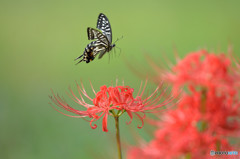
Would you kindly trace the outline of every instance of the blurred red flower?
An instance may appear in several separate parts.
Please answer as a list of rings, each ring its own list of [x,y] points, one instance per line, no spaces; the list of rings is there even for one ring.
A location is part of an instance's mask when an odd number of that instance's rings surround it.
[[[83,110],[79,110],[72,107],[61,97],[53,93],[53,96],[49,96],[54,104],[63,109],[72,113],[76,114],[76,116],[69,115],[64,113],[57,109],[52,105],[54,109],[63,114],[67,116],[78,118],[83,118],[88,117],[92,120],[89,121],[92,128],[94,129],[98,126],[96,124],[92,125],[93,122],[103,117],[102,126],[103,131],[108,132],[107,125],[107,121],[108,115],[116,116],[121,116],[126,111],[131,120],[128,124],[130,124],[133,118],[133,112],[142,122],[142,126],[138,126],[138,128],[142,128],[143,124],[143,120],[145,117],[145,113],[156,109],[171,103],[174,98],[175,97],[169,96],[164,100],[162,100],[164,97],[167,89],[161,90],[162,87],[157,87],[153,93],[147,97],[143,97],[146,88],[147,82],[146,82],[142,89],[142,82],[138,93],[135,98],[133,95],[134,89],[128,86],[118,86],[113,87],[113,86],[108,87],[105,85],[100,87],[100,91],[96,93],[91,84],[91,86],[93,91],[96,97],[94,98],[89,97],[84,88],[82,83],[81,87],[77,84],[78,91],[79,93],[79,97],[76,96],[70,88],[71,95],[69,96],[78,104],[86,108]],[[86,103],[83,97],[84,96],[92,102],[92,104]],[[139,113],[143,114],[142,117]],[[116,114],[115,110],[118,111]]]
[[[127,158],[130,159],[157,159],[162,158],[167,159],[184,158],[201,159],[210,157],[210,150],[220,151],[220,150],[224,151],[230,150],[228,151],[236,150],[229,145],[228,141],[221,136],[212,134],[211,130],[206,129],[205,131],[201,131],[203,125],[198,126],[199,122],[199,115],[197,115],[189,109],[183,109],[179,109],[170,111],[164,114],[163,121],[159,122],[159,128],[155,132],[154,138],[151,142],[147,144],[143,144],[139,147],[133,147],[128,151]]]
[[[178,63],[172,68],[171,72],[165,73],[163,76],[165,80],[172,83],[175,90],[184,85],[197,87],[195,86],[207,87],[210,91],[218,86],[218,91],[222,91],[227,92],[231,95],[236,92],[233,86],[234,82],[236,79],[234,74],[229,73],[231,70],[231,60],[224,55],[225,54],[215,55],[210,53],[205,50],[201,50],[199,51],[190,53],[183,59],[178,61]]]
[[[185,85],[188,89],[184,92],[183,90],[181,101],[177,104],[177,109],[168,111],[161,117],[161,121],[157,122],[158,128],[155,132],[155,138],[148,144],[144,144],[140,147],[133,147],[128,153],[128,159],[139,159],[147,158],[151,159],[164,158],[192,158],[194,159],[209,158],[211,150],[220,151],[227,151],[237,150],[230,145],[227,137],[239,137],[240,133],[240,102],[238,97],[236,83],[238,83],[239,79],[234,68],[231,64],[231,60],[223,55],[224,54],[218,55],[211,54],[204,50],[199,50],[201,51],[191,53],[177,63],[177,65],[172,68],[172,72],[165,73],[163,77],[167,81],[172,84],[175,90],[177,90]]]

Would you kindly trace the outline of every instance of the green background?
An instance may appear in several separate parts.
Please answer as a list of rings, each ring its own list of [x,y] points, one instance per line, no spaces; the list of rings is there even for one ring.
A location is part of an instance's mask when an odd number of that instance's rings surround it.
[[[208,1],[165,1],[161,0],[149,1],[117,1],[93,0],[83,1],[71,0],[67,1],[29,0],[0,0],[0,67],[1,71],[0,88],[0,159],[40,159],[47,158],[52,159],[69,158],[73,159],[104,158],[114,158],[116,152],[114,135],[115,135],[113,119],[109,118],[109,133],[101,132],[101,121],[97,122],[99,127],[93,131],[90,127],[89,123],[83,120],[64,116],[57,112],[48,104],[51,100],[47,97],[51,94],[50,88],[67,98],[65,92],[70,85],[76,92],[75,81],[82,81],[90,95],[92,95],[88,80],[91,80],[97,91],[102,84],[110,85],[116,78],[120,80],[124,79],[126,84],[137,89],[141,79],[126,64],[126,59],[137,69],[147,66],[144,54],[154,58],[161,64],[166,58],[174,63],[174,48],[177,48],[180,58],[190,52],[203,48],[217,52],[221,51],[226,52],[230,43],[237,57],[240,50],[240,2],[216,0]],[[96,27],[97,17],[101,12],[107,15],[111,23],[113,34],[113,41],[122,36],[122,40],[118,41],[117,45],[122,50],[116,49],[116,53],[110,52],[110,59],[106,54],[101,61],[97,59],[88,64],[82,63],[76,66],[73,60],[81,54],[88,43],[86,31],[87,27]],[[121,134],[123,141],[123,146],[126,151],[128,142],[134,143],[137,133],[143,134],[147,141],[151,138],[144,132],[148,131],[147,126],[140,130],[136,128],[139,121],[127,126],[125,122],[129,118],[125,115],[121,121]]]

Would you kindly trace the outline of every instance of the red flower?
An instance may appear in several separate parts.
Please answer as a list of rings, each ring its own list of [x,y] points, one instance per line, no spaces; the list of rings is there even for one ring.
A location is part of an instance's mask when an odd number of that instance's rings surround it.
[[[202,109],[203,103],[202,93],[194,92],[192,95],[184,95],[178,105],[178,109],[166,112],[161,117],[162,121],[158,121],[158,128],[155,132],[155,137],[149,144],[145,144],[140,147],[134,147],[129,150],[127,158],[130,159],[142,159],[147,158],[151,159],[166,158],[172,159],[173,158],[188,158],[188,156],[194,159],[208,158],[211,150],[220,151],[228,151],[237,150],[231,147],[226,137],[231,135],[234,137],[239,136],[240,125],[239,118],[240,114],[239,109],[239,103],[231,103],[230,105],[226,105],[223,96],[219,97],[216,94],[215,98],[211,95],[206,97],[204,104],[206,109],[203,113]]]
[[[183,92],[181,100],[177,105],[177,109],[169,111],[162,116],[162,120],[158,122],[158,128],[155,132],[155,138],[148,144],[146,144],[139,148],[133,148],[129,151],[128,156],[129,159],[136,159],[147,158],[151,159],[166,158],[192,158],[194,159],[209,158],[211,150],[220,151],[231,151],[235,149],[229,145],[228,137],[239,137],[240,133],[240,101],[237,92],[238,92],[237,87],[234,87],[239,80],[237,73],[232,66],[229,59],[222,55],[216,55],[207,53],[204,49],[200,51],[192,53],[188,55],[175,66],[173,68],[171,73],[165,73],[165,79],[172,84],[174,88],[178,90],[179,87],[186,86],[188,88],[187,92]]]
[[[159,129],[155,133],[155,137],[150,143],[142,145],[141,147],[132,147],[129,151],[127,155],[127,159],[156,159],[163,158],[167,159],[178,158],[190,158],[197,159],[208,158],[211,150],[220,151],[220,150],[224,151],[230,151],[234,150],[228,143],[225,139],[220,136],[216,135],[212,135],[212,133],[208,131],[201,132],[198,127],[198,121],[199,115],[189,109],[176,109],[178,110],[173,110],[166,113],[163,118],[163,122],[159,122]],[[220,149],[219,149],[218,145],[220,145]]]
[[[231,61],[224,54],[216,55],[208,53],[206,50],[201,50],[197,52],[193,52],[188,55],[183,59],[178,61],[178,64],[172,68],[172,72],[168,73],[167,72],[164,76],[165,79],[173,84],[175,90],[184,85],[192,86],[196,86],[207,87],[208,89],[212,89],[219,88],[217,89],[226,92],[226,91],[231,95],[235,94],[236,91],[233,88],[234,81],[236,81],[234,75],[229,73],[231,69]]]
[[[222,54],[218,55],[208,53],[206,50],[200,50],[200,51],[191,53],[183,59],[179,61],[177,65],[173,67],[172,72],[165,74],[166,79],[177,89],[181,86],[186,85],[189,89],[190,96],[186,95],[183,99],[186,103],[180,102],[178,107],[190,107],[192,111],[196,109],[194,112],[200,113],[202,119],[206,121],[209,125],[209,129],[213,130],[219,134],[228,134],[235,133],[240,127],[240,123],[236,120],[239,116],[240,112],[239,108],[240,104],[237,94],[238,90],[235,87],[239,81],[239,77],[236,70],[231,64],[231,60]],[[184,99],[187,98],[188,100]]]
[[[164,102],[160,102],[165,94],[167,89],[160,91],[160,87],[157,87],[155,91],[149,96],[143,99],[143,95],[146,87],[147,81],[143,88],[141,93],[142,82],[139,91],[136,97],[133,96],[134,89],[128,86],[117,86],[113,87],[113,86],[108,87],[104,85],[104,86],[100,87],[100,91],[96,93],[91,84],[91,86],[93,91],[95,95],[95,98],[90,98],[87,94],[82,84],[82,88],[77,84],[78,91],[79,93],[79,97],[76,96],[70,88],[71,95],[72,94],[71,98],[78,104],[85,107],[85,110],[79,110],[72,107],[62,98],[57,95],[57,97],[53,92],[53,96],[54,97],[50,96],[51,100],[59,107],[63,109],[72,113],[76,114],[76,116],[69,115],[64,113],[60,111],[54,107],[56,110],[65,115],[78,118],[89,117],[90,119],[90,125],[94,130],[97,126],[96,124],[92,125],[93,122],[103,117],[102,127],[103,131],[108,132],[107,125],[107,121],[108,115],[116,116],[114,115],[120,116],[126,111],[129,116],[131,120],[128,124],[132,123],[131,122],[133,117],[133,112],[142,122],[142,126],[138,126],[138,128],[142,128],[143,124],[143,120],[145,117],[145,113],[156,109],[166,105],[170,103],[174,98],[170,95]],[[83,97],[84,96],[89,99],[93,103],[91,104],[86,103]],[[142,117],[139,113],[143,113]],[[117,113],[114,112],[117,111]]]

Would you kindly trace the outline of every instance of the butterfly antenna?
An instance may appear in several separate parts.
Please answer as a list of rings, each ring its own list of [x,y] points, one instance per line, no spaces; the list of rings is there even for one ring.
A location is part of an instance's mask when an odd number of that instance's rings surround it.
[[[122,39],[123,39],[123,35],[121,38],[117,38],[117,39],[114,43],[114,44],[118,41]]]

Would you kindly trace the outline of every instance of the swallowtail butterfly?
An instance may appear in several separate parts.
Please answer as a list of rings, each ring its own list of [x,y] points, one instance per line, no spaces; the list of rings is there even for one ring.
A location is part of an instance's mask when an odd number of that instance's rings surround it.
[[[99,55],[98,57],[99,59],[103,57],[104,56],[106,52],[110,52],[115,46],[115,44],[112,44],[112,32],[109,20],[108,19],[103,13],[100,13],[98,17],[97,26],[97,27],[99,30],[92,28],[89,27],[87,28],[88,40],[95,40],[88,44],[83,53],[83,54],[76,58],[75,60],[80,59],[80,60],[77,64],[83,61],[86,61],[86,63],[90,63],[88,62],[93,61],[96,56]]]

